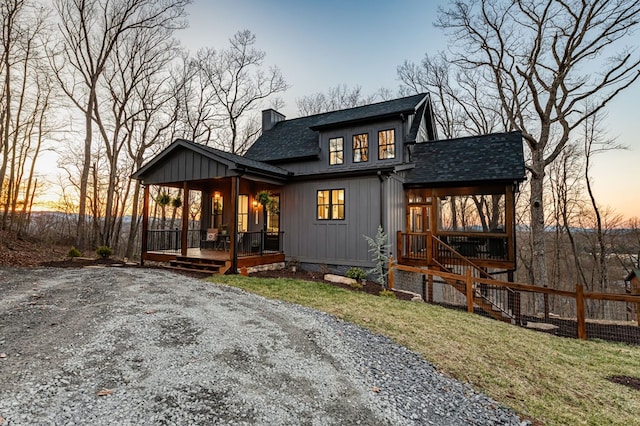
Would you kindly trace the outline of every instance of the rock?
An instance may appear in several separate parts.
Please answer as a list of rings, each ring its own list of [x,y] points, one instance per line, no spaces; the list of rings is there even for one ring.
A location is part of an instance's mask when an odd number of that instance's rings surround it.
[[[410,296],[409,300],[414,301],[422,301],[422,296],[419,294],[411,291],[405,290],[400,290],[394,289],[393,291],[398,294],[401,294]]]
[[[355,284],[358,282],[354,279],[338,275],[330,274],[325,274],[323,278],[326,281],[337,283],[339,283],[349,285]]]
[[[532,329],[544,331],[552,331],[558,329],[559,327],[553,324],[545,323],[527,322],[527,323],[526,327]]]

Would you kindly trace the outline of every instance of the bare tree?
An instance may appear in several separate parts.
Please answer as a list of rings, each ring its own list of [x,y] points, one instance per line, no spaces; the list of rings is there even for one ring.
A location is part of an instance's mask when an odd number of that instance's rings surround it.
[[[491,91],[487,89],[476,69],[467,69],[456,66],[443,52],[435,56],[425,55],[420,65],[407,61],[397,68],[398,77],[402,83],[400,89],[401,93],[406,94],[429,92],[431,96],[432,104],[439,133],[446,138],[453,138],[468,135],[475,135],[503,131],[508,128],[502,116],[499,101]]]
[[[591,278],[600,291],[605,291],[609,281],[609,272],[608,259],[614,245],[612,239],[617,234],[612,230],[622,223],[621,217],[609,208],[602,208],[596,200],[594,193],[591,173],[591,166],[594,155],[612,150],[625,148],[604,135],[602,120],[607,116],[599,114],[592,114],[582,124],[583,131],[584,167],[584,179],[590,206],[590,214],[583,217],[592,217],[593,221],[588,225],[595,230],[592,236],[591,253],[593,261],[594,278]]]
[[[638,80],[640,60],[630,49],[619,46],[637,25],[640,14],[640,2],[636,0],[576,0],[516,1],[460,0],[453,2],[450,8],[440,10],[438,25],[447,30],[456,38],[459,49],[455,53],[455,62],[464,67],[481,70],[486,85],[494,89],[510,129],[521,129],[530,152],[530,210],[533,276],[537,285],[548,286],[547,268],[545,262],[545,231],[544,180],[546,167],[556,160],[570,139],[572,132],[591,116],[599,112],[618,94]],[[581,111],[579,106],[588,101],[594,108]],[[588,74],[587,69],[598,69]]]
[[[631,217],[625,225],[624,235],[620,244],[616,248],[615,255],[621,265],[627,274],[631,272],[632,269],[640,269],[640,217]]]
[[[130,138],[126,123],[144,113],[143,106],[136,98],[140,93],[136,88],[148,84],[148,79],[157,78],[175,57],[178,50],[177,44],[171,37],[174,29],[161,26],[133,28],[126,38],[119,39],[104,73],[105,89],[111,95],[103,103],[94,105],[94,120],[104,143],[108,170],[104,219],[101,232],[102,238],[101,245],[111,246],[113,241],[116,247],[120,234],[115,231],[121,227],[122,216],[114,206],[118,197],[122,197],[121,210],[127,205],[127,196],[118,193],[118,189],[128,194],[131,182],[130,173],[126,173],[121,153],[122,149]],[[106,108],[103,112],[101,106]]]
[[[130,107],[136,112],[131,114],[132,119],[125,122],[127,129],[126,148],[130,163],[129,176],[136,170],[141,167],[150,154],[156,153],[165,146],[166,142],[173,139],[181,105],[181,98],[176,95],[177,88],[170,83],[174,82],[172,76],[163,72],[161,66],[150,71],[136,88],[135,104]],[[140,194],[141,186],[138,180],[130,182],[129,186],[133,185],[133,193],[131,201],[131,220],[125,252],[125,257],[132,257],[141,218],[140,213]]]
[[[99,102],[98,94],[99,82],[119,41],[136,29],[157,27],[171,29],[183,27],[184,8],[190,0],[56,0],[55,5],[59,15],[59,28],[62,39],[62,55],[53,57],[52,63],[61,83],[61,87],[77,108],[84,114],[85,134],[83,158],[80,174],[78,220],[77,232],[78,246],[83,247],[86,241],[86,214],[89,177],[92,163],[93,129],[95,107]]]
[[[346,84],[341,84],[329,88],[326,93],[320,92],[315,93],[296,99],[296,103],[300,116],[307,116],[332,111],[360,106],[389,99],[393,96],[388,89],[382,88],[373,94],[365,95],[363,94],[361,86],[356,86],[350,89]]]
[[[52,88],[48,81],[49,71],[42,68],[43,58],[40,53],[47,34],[45,9],[39,9],[30,1],[20,1],[14,0],[0,3],[0,15],[2,22],[2,33],[0,71],[2,82],[0,90],[0,197],[3,207],[1,228],[13,227],[20,230],[21,217],[26,213],[34,192],[34,168],[41,149],[44,135],[47,131],[48,122],[45,118],[49,112],[52,93]]]
[[[250,113],[260,106],[262,102],[272,95],[285,91],[288,86],[280,70],[274,66],[267,71],[262,68],[265,59],[266,53],[255,48],[256,39],[255,35],[247,30],[237,32],[229,41],[231,46],[220,51],[209,48],[199,51],[197,55],[197,62],[205,80],[217,104],[223,110],[220,118],[224,120],[224,125],[220,130],[216,141],[219,147],[233,153],[243,153],[249,147],[261,129],[255,120],[251,119]]]
[[[427,54],[419,65],[407,60],[396,70],[401,83],[400,92],[404,94],[430,93],[438,133],[446,138],[453,138],[470,135],[477,135],[506,130],[507,126],[502,117],[499,102],[492,93],[486,90],[475,69],[466,69],[458,67],[449,60],[443,52],[434,57]],[[451,228],[465,227],[464,223],[469,216],[468,202],[472,202],[475,206],[478,220],[484,230],[494,230],[499,227],[500,205],[501,197],[495,195],[487,196],[455,196],[444,207],[450,210]]]
[[[172,89],[172,102],[175,102],[177,116],[173,126],[173,137],[181,137],[209,145],[213,140],[215,131],[224,125],[224,118],[218,109],[218,103],[217,98],[209,86],[205,72],[198,61],[190,57],[187,53],[182,53],[180,60],[171,70],[171,81],[167,82]]]

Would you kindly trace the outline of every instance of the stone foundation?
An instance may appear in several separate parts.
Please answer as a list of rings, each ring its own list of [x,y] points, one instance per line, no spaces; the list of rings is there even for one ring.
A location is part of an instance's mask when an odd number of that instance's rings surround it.
[[[285,269],[285,262],[277,262],[275,263],[267,264],[254,266],[252,267],[247,267],[247,273],[249,274],[258,272],[269,271]]]

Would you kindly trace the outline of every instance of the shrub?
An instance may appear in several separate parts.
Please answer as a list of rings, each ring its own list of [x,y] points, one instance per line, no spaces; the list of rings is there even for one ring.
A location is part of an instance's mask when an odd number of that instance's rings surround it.
[[[79,257],[81,254],[81,253],[78,249],[73,246],[72,246],[67,253],[67,256],[71,258]]]
[[[363,289],[363,285],[359,282],[356,281],[349,284],[350,287],[356,290],[361,290]]]
[[[346,273],[346,277],[357,280],[361,280],[366,279],[366,274],[364,270],[360,268],[356,267],[351,267]]]
[[[386,288],[386,276],[388,273],[385,268],[389,261],[388,251],[390,246],[387,241],[387,237],[381,225],[379,225],[376,236],[373,238],[363,235],[370,248],[368,251],[372,254],[372,259],[375,263],[376,266],[368,271],[367,272],[374,275],[377,278],[374,280],[384,288]]]
[[[379,296],[384,297],[396,298],[396,296],[394,292],[390,290],[384,289],[381,292],[380,290]]]
[[[96,252],[99,256],[103,258],[107,258],[113,254],[113,250],[110,247],[106,246],[99,246]]]

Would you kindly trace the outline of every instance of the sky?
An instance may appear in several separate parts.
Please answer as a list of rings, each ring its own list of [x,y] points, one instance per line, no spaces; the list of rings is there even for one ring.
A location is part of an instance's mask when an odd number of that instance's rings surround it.
[[[194,53],[200,48],[211,47],[218,49],[227,47],[229,38],[238,31],[248,29],[256,35],[256,47],[266,52],[266,65],[278,65],[291,88],[279,95],[286,105],[279,111],[291,119],[297,116],[296,99],[343,84],[350,88],[360,86],[364,95],[372,94],[384,86],[396,94],[399,85],[396,69],[406,60],[419,63],[426,53],[432,55],[448,48],[446,35],[433,25],[439,5],[446,6],[447,1],[405,0],[392,1],[364,0],[195,0],[188,8],[189,27],[175,34],[184,46]],[[616,138],[618,143],[628,146],[628,150],[599,154],[594,161],[593,173],[596,196],[601,205],[611,207],[626,217],[640,216],[640,182],[638,170],[640,163],[640,81],[619,96],[610,106],[606,123],[609,136]],[[640,30],[629,42],[635,46],[640,46]]]
[[[203,47],[222,48],[228,46],[228,40],[236,31],[248,29],[256,35],[257,47],[266,52],[266,63],[280,68],[291,88],[279,96],[286,102],[281,112],[289,118],[297,117],[296,99],[317,92],[326,92],[329,88],[341,84],[351,87],[360,86],[364,94],[373,93],[382,87],[389,88],[395,93],[399,85],[396,68],[406,60],[419,62],[426,53],[433,54],[447,49],[448,37],[433,25],[439,5],[447,6],[445,1],[406,0],[398,1],[326,0],[322,1],[296,0],[196,0],[189,8],[189,28],[177,34],[183,45],[194,52]],[[640,216],[640,81],[610,104],[605,124],[608,135],[630,149],[599,154],[594,158],[593,179],[597,199],[601,205],[611,207],[626,217]],[[640,46],[640,31],[629,40],[631,46]]]

